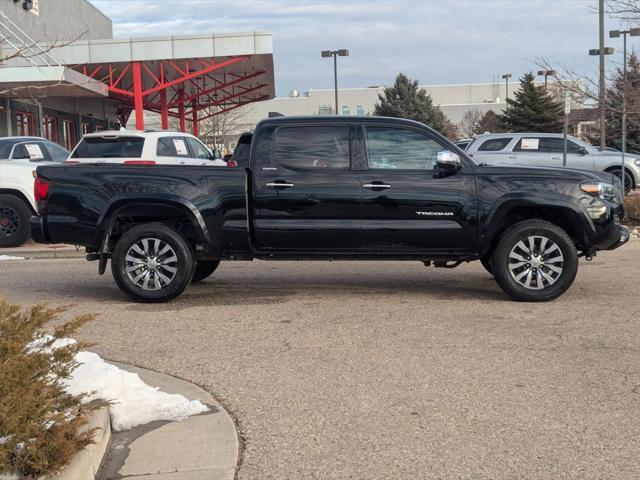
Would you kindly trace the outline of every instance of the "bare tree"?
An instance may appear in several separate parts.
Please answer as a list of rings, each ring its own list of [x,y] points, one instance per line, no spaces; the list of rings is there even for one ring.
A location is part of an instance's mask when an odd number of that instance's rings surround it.
[[[461,121],[458,127],[460,134],[465,138],[469,138],[481,132],[480,131],[480,126],[482,118],[484,114],[478,109],[470,109],[465,112]]]
[[[635,22],[640,20],[640,0],[606,0],[606,13],[613,18],[619,19],[624,21],[627,23]]]

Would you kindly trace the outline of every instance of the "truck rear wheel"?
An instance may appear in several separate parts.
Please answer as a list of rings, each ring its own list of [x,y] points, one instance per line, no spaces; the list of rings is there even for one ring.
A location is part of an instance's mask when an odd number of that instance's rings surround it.
[[[192,283],[200,282],[210,276],[218,267],[221,261],[206,261],[198,261],[197,262],[191,282]]]
[[[159,223],[152,223],[132,227],[117,242],[113,251],[111,261],[112,274],[118,286],[128,297],[137,302],[154,303],[165,302],[174,298],[182,293],[190,283],[194,273],[195,263],[191,249],[183,237],[170,227]]]
[[[556,298],[570,288],[577,274],[578,256],[574,243],[563,229],[548,221],[534,219],[518,222],[505,231],[501,237],[493,257],[493,273],[502,290],[517,301],[548,301]]]
[[[25,243],[30,238],[30,218],[32,214],[31,210],[24,200],[14,195],[4,194],[0,196],[0,247],[16,247]]]

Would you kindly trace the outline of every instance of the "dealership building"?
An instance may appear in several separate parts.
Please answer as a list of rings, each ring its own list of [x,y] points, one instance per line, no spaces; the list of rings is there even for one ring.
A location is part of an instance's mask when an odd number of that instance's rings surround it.
[[[0,136],[33,135],[46,137],[70,149],[84,133],[116,128],[126,124],[131,116],[135,129],[149,128],[145,123],[145,111],[158,113],[161,127],[168,128],[170,118],[175,118],[179,129],[193,131],[197,136],[199,123],[213,115],[230,111],[251,103],[270,99],[275,96],[271,34],[267,32],[250,32],[125,39],[112,39],[112,21],[87,0],[0,0],[0,106]]]

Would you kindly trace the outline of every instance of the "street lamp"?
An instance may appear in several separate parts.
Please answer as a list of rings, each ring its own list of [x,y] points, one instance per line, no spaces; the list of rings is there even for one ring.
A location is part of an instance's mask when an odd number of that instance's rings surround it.
[[[509,97],[508,83],[510,78],[512,78],[512,74],[511,73],[507,73],[502,75],[502,79],[506,80],[505,81],[506,93],[505,97],[507,101]]]
[[[547,76],[551,76],[555,77],[557,73],[556,70],[552,69],[546,69],[542,70],[539,70],[538,73],[539,76],[544,76],[545,88],[545,92],[547,89]]]
[[[623,38],[623,85],[622,96],[623,100],[622,113],[622,138],[621,143],[622,157],[621,165],[622,193],[624,197],[625,187],[625,160],[627,137],[627,103],[626,94],[627,86],[626,82],[627,60],[627,35],[634,36],[640,36],[640,28],[631,28],[628,30],[613,30],[609,32],[609,38],[619,38],[622,34]]]
[[[349,50],[345,49],[341,49],[337,50],[327,50],[321,51],[321,56],[324,58],[333,57],[334,63],[334,78],[335,100],[335,111],[338,116],[338,94],[337,71],[337,56],[349,56]]]
[[[589,49],[589,56],[600,56],[599,91],[598,99],[600,134],[600,150],[603,151],[606,145],[605,122],[605,114],[604,105],[605,89],[604,56],[613,54],[615,49],[608,47],[604,47],[601,49]]]

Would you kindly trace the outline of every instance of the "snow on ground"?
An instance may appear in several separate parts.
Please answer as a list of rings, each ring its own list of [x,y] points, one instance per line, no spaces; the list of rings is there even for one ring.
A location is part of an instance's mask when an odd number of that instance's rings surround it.
[[[126,371],[106,362],[97,354],[81,350],[74,358],[79,365],[65,382],[65,390],[72,395],[86,394],[85,402],[100,399],[110,402],[111,425],[114,431],[128,430],[132,427],[160,420],[171,421],[178,421],[194,415],[208,411],[208,406],[196,400],[189,400],[182,395],[166,393],[143,382],[137,374]],[[52,337],[48,335],[42,335],[28,345],[29,350],[39,349],[48,352],[76,342],[72,339],[66,338],[56,340],[48,349],[43,347]]]
[[[24,257],[15,256],[5,255],[0,255],[0,261],[5,260],[24,260]]]
[[[208,411],[208,407],[199,401],[195,400],[189,400],[181,394],[170,394],[162,391],[143,382],[137,374],[125,371],[104,361],[98,354],[81,350],[76,357],[76,361],[80,364],[72,374],[66,387],[67,392],[75,395],[83,393],[88,394],[86,401],[97,399],[103,399],[111,402],[110,408],[112,428],[116,431],[126,430],[136,426],[159,420],[176,421],[182,420],[189,416]]]

